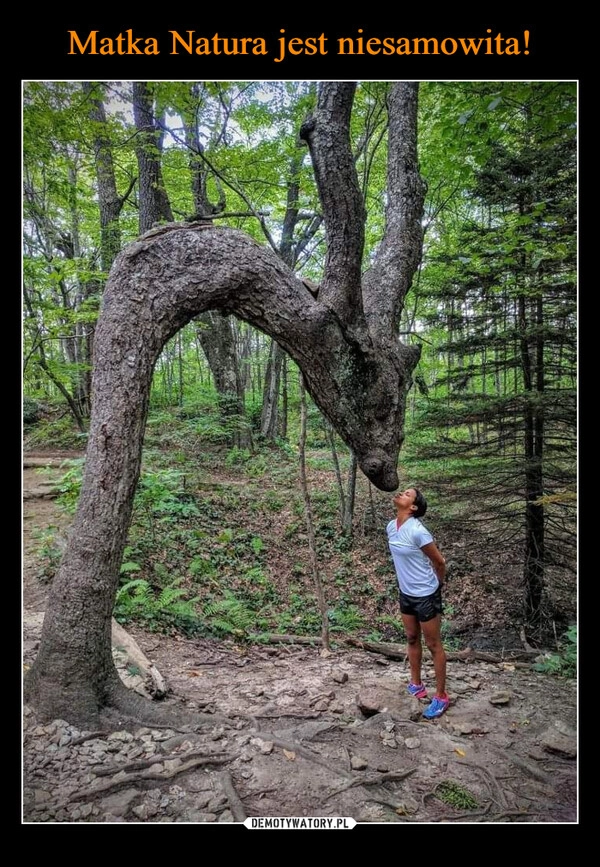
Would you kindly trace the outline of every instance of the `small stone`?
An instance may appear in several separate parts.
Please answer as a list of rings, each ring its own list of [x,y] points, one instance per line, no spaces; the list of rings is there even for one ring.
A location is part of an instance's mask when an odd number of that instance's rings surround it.
[[[115,817],[121,817],[125,815],[133,801],[139,797],[139,791],[134,788],[129,788],[104,798],[101,802],[101,806],[103,810]],[[115,776],[112,780],[116,780]]]
[[[454,690],[457,694],[461,695],[467,692],[471,689],[471,685],[464,683],[458,682],[454,684]]]
[[[351,757],[351,766],[353,770],[362,770],[368,768],[368,762],[362,757],[356,755]]]
[[[129,759],[133,759],[137,758],[143,754],[144,750],[140,747],[135,747],[129,751],[128,754]]]
[[[409,737],[404,740],[404,744],[407,749],[416,749],[421,746],[421,742],[419,738],[415,737]]]
[[[510,703],[512,696],[510,692],[506,691],[504,692],[497,692],[490,696],[489,701],[492,705],[497,705],[502,706],[507,705]]]
[[[480,726],[475,723],[463,722],[459,721],[452,724],[452,731],[456,734],[462,735],[477,734],[486,734],[489,730]]]
[[[108,737],[108,741],[129,742],[133,741],[133,735],[126,731],[118,731],[111,733]]]
[[[132,811],[138,818],[144,820],[148,818],[148,806],[144,803],[133,808]]]
[[[314,710],[321,712],[329,710],[329,703],[326,699],[321,699],[314,704]]]
[[[127,779],[128,775],[126,771],[122,770],[121,770],[112,777],[113,782],[119,782]]]
[[[339,702],[334,702],[329,706],[329,710],[331,713],[340,714],[344,713],[345,709],[344,705]]]
[[[335,670],[332,675],[334,681],[341,684],[348,682],[348,673],[340,670]]]
[[[356,703],[364,716],[368,717],[376,715],[378,713],[382,712],[382,695],[375,690],[363,689],[360,694],[356,696]]]
[[[218,819],[218,823],[230,822],[228,823],[234,822],[234,818],[230,810],[227,809],[222,812]]]
[[[164,761],[163,765],[166,771],[172,771],[181,766],[182,760],[178,758],[174,758],[176,759],[168,760]],[[152,766],[156,768],[158,766]]]
[[[557,718],[549,728],[545,730],[541,736],[540,742],[544,750],[564,756],[568,758],[575,758],[577,755],[577,739],[576,732],[566,723]]]

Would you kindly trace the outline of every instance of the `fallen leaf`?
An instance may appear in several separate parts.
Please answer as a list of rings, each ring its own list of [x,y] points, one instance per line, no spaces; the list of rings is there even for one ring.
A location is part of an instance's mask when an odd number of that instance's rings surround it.
[[[291,761],[295,760],[296,756],[295,752],[286,750],[287,749],[283,749],[283,753],[286,758]]]
[[[409,813],[408,812],[404,806],[401,805],[396,808],[395,812],[399,815],[406,815]]]
[[[456,748],[455,747],[454,752],[461,757],[465,757],[466,756],[466,752],[458,748]]]
[[[188,672],[188,677],[197,677],[202,676],[202,672],[201,672],[193,670]]]

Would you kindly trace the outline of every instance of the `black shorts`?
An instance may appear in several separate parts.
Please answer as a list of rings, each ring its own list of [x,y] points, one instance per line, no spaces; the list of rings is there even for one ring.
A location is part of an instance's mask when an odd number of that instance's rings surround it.
[[[443,613],[441,587],[439,587],[433,594],[422,597],[408,596],[399,590],[400,609],[403,614],[415,616],[419,622],[426,622]]]

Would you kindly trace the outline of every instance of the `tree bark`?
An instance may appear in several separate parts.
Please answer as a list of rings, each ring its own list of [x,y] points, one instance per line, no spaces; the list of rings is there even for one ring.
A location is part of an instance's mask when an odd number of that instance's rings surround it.
[[[162,221],[173,221],[173,216],[169,200],[164,185],[161,166],[161,135],[155,119],[152,94],[147,82],[137,81],[133,83],[133,108],[138,142],[136,147],[139,175],[139,228],[141,234],[151,229],[155,223]]]
[[[112,145],[108,134],[105,108],[98,87],[98,83],[83,82],[82,88],[90,103],[89,116],[95,126],[94,147],[100,216],[101,236],[101,248],[100,253],[102,270],[108,273],[113,262],[121,247],[121,237],[119,219],[124,200],[118,196],[112,152]]]
[[[283,350],[275,341],[271,341],[269,357],[266,368],[261,416],[261,436],[273,442],[278,436],[278,403],[282,365],[284,356]]]
[[[245,449],[251,445],[251,438],[249,426],[245,420],[244,397],[244,390],[232,328],[233,322],[232,318],[217,311],[205,312],[196,318],[201,325],[198,330],[198,337],[212,373],[219,400],[221,414],[226,423],[228,419],[233,425],[231,436],[232,445]]]

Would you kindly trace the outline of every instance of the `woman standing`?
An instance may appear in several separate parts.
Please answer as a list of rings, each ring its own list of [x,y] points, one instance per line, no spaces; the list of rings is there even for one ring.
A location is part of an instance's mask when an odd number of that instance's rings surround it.
[[[426,698],[427,690],[421,679],[422,649],[422,634],[432,655],[436,682],[436,691],[431,702],[422,714],[428,719],[438,718],[448,709],[449,701],[446,691],[446,656],[441,639],[441,626],[442,604],[441,590],[446,572],[446,563],[433,540],[432,536],[419,519],[427,512],[427,502],[419,490],[412,487],[393,497],[397,517],[387,525],[388,540],[398,580],[401,616],[407,636],[411,681],[407,688],[411,695],[418,698]]]

